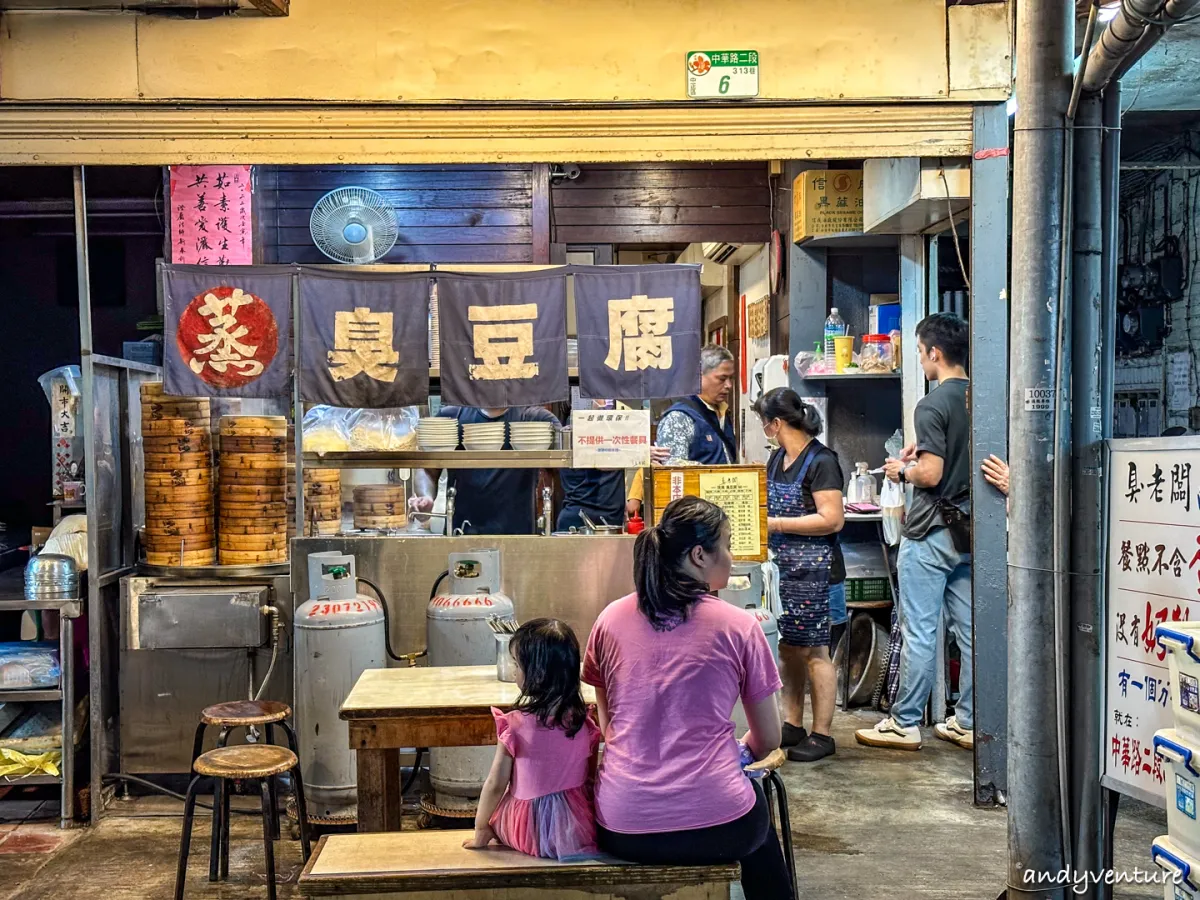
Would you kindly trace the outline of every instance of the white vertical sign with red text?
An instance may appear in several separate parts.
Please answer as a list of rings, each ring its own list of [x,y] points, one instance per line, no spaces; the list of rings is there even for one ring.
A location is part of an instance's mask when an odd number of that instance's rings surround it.
[[[1157,644],[1153,633],[1157,625],[1200,618],[1200,438],[1165,438],[1110,441],[1104,691],[1105,695],[1104,785],[1160,807],[1164,804],[1164,769],[1152,750],[1154,731],[1174,726],[1170,698],[1170,681],[1165,648]]]

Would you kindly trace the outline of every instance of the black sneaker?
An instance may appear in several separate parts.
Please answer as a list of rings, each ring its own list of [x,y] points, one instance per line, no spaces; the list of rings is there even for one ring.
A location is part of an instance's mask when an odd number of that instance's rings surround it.
[[[800,745],[788,750],[787,756],[790,761],[808,762],[816,761],[835,754],[836,750],[835,742],[832,737],[813,733]]]
[[[782,734],[781,747],[786,748],[791,747],[795,747],[803,743],[809,736],[807,730],[802,726],[796,726],[786,722],[782,725]]]

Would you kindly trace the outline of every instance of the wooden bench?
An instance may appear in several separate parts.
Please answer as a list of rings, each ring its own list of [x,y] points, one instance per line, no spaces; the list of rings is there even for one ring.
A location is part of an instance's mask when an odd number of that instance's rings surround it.
[[[401,896],[408,900],[521,900],[540,897],[549,900],[602,900],[635,897],[644,900],[669,897],[673,900],[728,900],[730,885],[741,877],[738,864],[685,867],[637,865],[608,860],[568,863],[533,858],[495,845],[484,851],[463,849],[462,843],[472,833],[468,830],[330,834],[322,838],[299,878],[300,895],[352,898]]]

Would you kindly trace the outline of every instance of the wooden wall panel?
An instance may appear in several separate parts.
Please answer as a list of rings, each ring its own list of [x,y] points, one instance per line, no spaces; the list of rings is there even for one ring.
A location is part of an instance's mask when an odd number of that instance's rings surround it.
[[[646,163],[622,165],[584,165],[578,179],[551,186],[554,240],[559,243],[668,244],[713,241],[740,242],[768,241],[770,230],[770,196],[767,167],[761,163]]]
[[[312,241],[308,224],[312,208],[327,191],[344,186],[360,186],[379,191],[396,212],[400,235],[395,246],[382,261],[389,263],[533,263],[533,167],[489,165],[485,166],[425,166],[259,167],[262,197],[259,206],[266,218],[259,231],[265,242],[263,261],[274,263],[329,263]]]

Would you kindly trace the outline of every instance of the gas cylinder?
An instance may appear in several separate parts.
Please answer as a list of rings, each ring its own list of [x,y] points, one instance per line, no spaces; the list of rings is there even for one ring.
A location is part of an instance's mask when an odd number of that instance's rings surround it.
[[[353,556],[336,552],[312,553],[309,558],[309,599],[295,611],[295,662],[296,730],[309,817],[325,819],[354,818],[357,802],[355,756],[349,746],[348,723],[339,718],[339,708],[365,669],[386,667],[385,614],[378,599],[357,593]]]
[[[513,602],[503,591],[500,550],[488,549],[449,554],[449,591],[433,597],[427,608],[427,641],[429,666],[494,665],[496,660],[496,639],[487,621],[490,617],[511,618],[515,612]],[[495,753],[494,747],[478,748],[433,748],[430,752],[430,778],[435,794],[435,804],[439,809],[464,815],[475,807]]]

